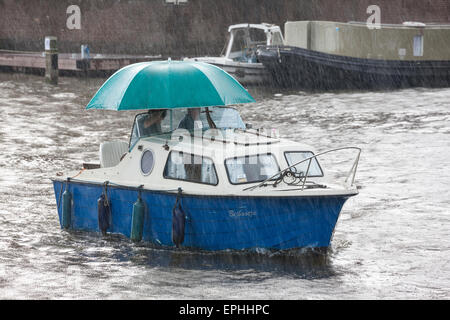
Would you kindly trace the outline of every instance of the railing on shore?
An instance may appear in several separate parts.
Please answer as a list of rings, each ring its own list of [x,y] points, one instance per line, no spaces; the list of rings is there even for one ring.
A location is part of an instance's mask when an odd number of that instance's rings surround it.
[[[162,55],[134,55],[112,54],[92,54],[89,59],[82,59],[80,53],[58,53],[58,71],[67,72],[76,74],[89,72],[112,73],[128,65],[133,63],[157,60],[162,60]],[[5,68],[21,72],[25,69],[33,72],[42,73],[46,68],[46,61],[45,52],[8,50],[0,49],[0,68]]]

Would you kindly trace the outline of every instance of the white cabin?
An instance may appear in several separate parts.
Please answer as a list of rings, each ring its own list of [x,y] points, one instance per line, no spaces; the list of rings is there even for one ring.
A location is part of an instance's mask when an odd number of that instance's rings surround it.
[[[339,185],[327,179],[326,173],[319,163],[319,159],[313,158],[298,165],[296,163],[314,156],[315,150],[309,146],[284,139],[255,130],[247,130],[236,109],[226,107],[201,108],[199,129],[193,131],[178,127],[186,113],[185,109],[167,110],[165,117],[158,129],[158,133],[142,134],[142,126],[145,118],[149,113],[138,114],[135,119],[130,142],[114,142],[106,148],[100,148],[101,168],[83,171],[79,174],[69,173],[69,178],[76,175],[76,179],[99,183],[109,182],[113,184],[132,187],[143,186],[146,190],[173,191],[181,187],[185,194],[248,196],[281,196],[297,196],[357,194],[355,185]],[[280,177],[280,171],[294,165],[294,171],[306,178],[295,184],[286,183],[286,179],[280,180],[274,188],[273,183]],[[211,128],[212,120],[215,128]]]
[[[240,24],[232,25],[228,28],[229,36],[227,43],[219,57],[201,57],[186,59],[187,60],[203,62],[213,64],[223,69],[233,76],[237,80],[242,84],[246,85],[258,84],[270,82],[270,75],[262,64],[258,62],[256,53],[258,45],[284,45],[284,39],[280,27],[272,24],[263,23],[261,24]]]

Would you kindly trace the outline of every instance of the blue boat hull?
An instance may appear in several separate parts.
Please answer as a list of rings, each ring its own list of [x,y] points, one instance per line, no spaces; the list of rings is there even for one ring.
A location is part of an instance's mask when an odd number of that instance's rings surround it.
[[[337,220],[343,205],[349,196],[285,197],[241,197],[219,196],[199,196],[183,195],[180,202],[186,216],[184,241],[182,246],[207,250],[243,249],[262,248],[282,250],[305,247],[323,248],[329,246]],[[53,181],[60,222],[62,222],[62,194],[67,188],[72,195],[71,229],[99,232],[97,201],[104,191],[103,185],[73,182],[63,182]],[[143,190],[141,195],[146,207],[143,230],[143,241],[166,246],[175,246],[172,242],[172,210],[176,200],[177,194]],[[107,190],[108,198],[111,205],[112,224],[108,232],[122,234],[130,238],[133,206],[138,197],[138,189],[108,186]]]

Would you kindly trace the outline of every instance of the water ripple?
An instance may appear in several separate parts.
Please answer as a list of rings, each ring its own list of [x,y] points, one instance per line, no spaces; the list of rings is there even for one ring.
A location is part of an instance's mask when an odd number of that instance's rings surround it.
[[[277,128],[282,136],[309,144],[320,150],[350,145],[364,148],[356,181],[360,186],[360,195],[348,201],[338,222],[331,248],[327,253],[306,251],[276,253],[267,251],[215,253],[180,251],[135,244],[120,236],[101,237],[95,234],[62,231],[59,227],[52,187],[48,178],[58,171],[79,168],[82,162],[97,162],[98,146],[102,141],[118,139],[127,140],[134,112],[85,111],[84,107],[104,79],[83,79],[61,78],[57,87],[46,84],[41,77],[0,74],[0,144],[2,148],[0,157],[0,298],[51,299],[77,298],[140,299],[216,298],[249,299],[444,298],[450,298],[450,248],[447,242],[450,222],[449,153],[450,89],[415,89],[381,92],[343,92],[315,93],[274,91],[269,89],[250,89],[258,103],[239,107],[245,121],[253,123],[254,127]]]

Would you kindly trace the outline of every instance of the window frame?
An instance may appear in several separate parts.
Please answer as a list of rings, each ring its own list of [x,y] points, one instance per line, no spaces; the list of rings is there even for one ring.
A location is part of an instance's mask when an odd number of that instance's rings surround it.
[[[210,186],[218,186],[220,181],[215,164],[212,158],[204,156],[200,156],[195,154],[185,152],[176,150],[171,150],[168,155],[166,161],[163,172],[163,178],[169,180],[181,181]],[[196,157],[201,157],[203,163],[203,159],[208,159],[211,161],[217,181],[216,184],[209,183],[184,179],[180,179],[167,176],[166,177],[166,172],[170,157],[173,152],[176,152],[183,155],[185,154]]]
[[[250,155],[242,156],[231,157],[224,160],[224,166],[227,174],[228,180],[231,185],[245,185],[249,184],[260,183],[268,179],[266,179],[258,181],[248,182],[238,183],[234,183],[231,181],[229,172],[226,161],[233,159],[246,158],[247,158],[255,156],[268,155],[272,156],[275,161],[276,164],[278,169],[278,173],[281,171],[280,166],[276,157],[274,154],[269,152],[270,153],[263,153]],[[273,178],[268,181],[272,181],[276,179],[277,178]]]
[[[142,152],[140,160],[140,170],[141,174],[145,177],[150,176],[153,171],[155,167],[156,157],[155,159],[155,154],[153,150],[149,148],[147,148],[142,151]],[[142,160],[144,155],[147,151],[151,153],[153,158],[153,161],[152,166],[150,170],[147,174],[144,173],[142,169]]]
[[[143,138],[153,137],[163,135],[168,134],[174,131],[174,130],[167,132],[162,132],[159,134],[143,136],[139,136],[137,140],[132,144],[131,144],[136,123],[137,118],[140,116],[148,114],[148,110],[147,112],[141,112],[135,115],[133,121],[133,126],[132,124],[131,131],[129,141],[129,151],[131,151],[138,142]],[[154,109],[157,110],[165,110],[169,113],[172,111],[169,109]]]
[[[424,55],[424,35],[415,35],[413,39],[413,56],[416,57],[423,57]]]
[[[148,111],[146,112],[141,112],[135,115],[133,119],[128,146],[130,152],[138,142],[143,138],[154,137],[173,133],[175,131],[178,129],[178,126],[172,130],[167,132],[162,132],[161,134],[145,136],[139,136],[139,138],[132,144],[133,133],[135,128],[136,121],[139,116],[144,115],[148,113]],[[240,119],[244,125],[245,127],[245,123],[240,114],[238,109],[232,106],[216,106],[212,107],[209,107],[210,109],[215,108],[227,109],[231,109],[238,113]],[[157,110],[167,110],[168,113],[170,113],[174,110],[168,109],[154,109]],[[223,129],[219,129],[221,130],[234,129],[242,129],[240,128],[227,128]],[[198,107],[204,109],[207,107]],[[185,108],[180,108],[180,109],[184,109]]]
[[[285,151],[283,152],[285,159],[286,162],[289,168],[291,165],[288,160],[286,154],[289,153],[311,153],[314,157],[315,155],[315,153],[311,151]],[[307,178],[315,178],[324,177],[324,172],[318,160],[317,161],[317,157],[316,157],[312,159],[316,159],[316,162],[321,172],[321,175],[308,175]],[[304,162],[307,163],[307,161]]]

